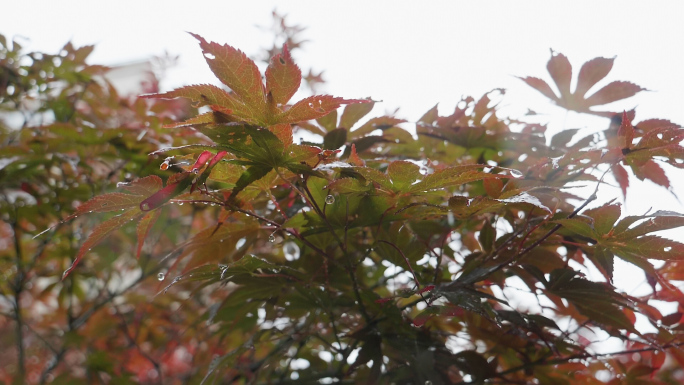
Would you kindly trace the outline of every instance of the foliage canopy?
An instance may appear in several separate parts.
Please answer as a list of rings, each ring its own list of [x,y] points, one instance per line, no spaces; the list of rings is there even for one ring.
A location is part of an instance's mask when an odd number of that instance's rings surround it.
[[[19,117],[19,127],[1,126],[3,146],[0,171],[2,342],[0,361],[13,363],[0,371],[0,378],[8,382],[200,383],[343,382],[444,384],[448,383],[633,384],[676,384],[683,380],[682,325],[684,297],[675,282],[683,279],[684,245],[651,233],[684,225],[684,216],[670,210],[625,217],[617,200],[597,202],[596,193],[612,177],[626,196],[632,175],[671,187],[662,165],[684,168],[684,129],[661,118],[636,121],[634,111],[619,113],[592,109],[634,95],[644,88],[618,80],[586,96],[611,71],[613,59],[597,58],[584,63],[571,93],[572,66],[564,55],[552,52],[547,68],[558,93],[540,78],[520,78],[564,109],[608,117],[607,131],[576,138],[579,129],[569,129],[547,138],[544,125],[498,116],[495,90],[478,98],[465,97],[450,115],[440,116],[435,105],[413,124],[395,116],[368,117],[377,101],[314,95],[292,103],[303,77],[286,46],[272,55],[263,76],[257,64],[239,50],[193,35],[222,86],[201,83],[162,93],[153,77],[142,97],[121,97],[103,76],[107,69],[84,62],[93,48],[66,45],[60,54],[23,53],[19,44],[0,39],[0,105],[4,113]],[[612,286],[616,257],[641,268],[653,291],[647,296],[631,296]],[[595,348],[606,335],[623,342],[624,351],[598,355]],[[293,29],[282,23],[290,47],[299,47]],[[654,301],[673,303],[677,310],[664,315]],[[592,186],[594,193],[586,198],[575,193],[578,185]],[[634,327],[639,313],[648,327]],[[590,280],[587,270],[601,272]]]

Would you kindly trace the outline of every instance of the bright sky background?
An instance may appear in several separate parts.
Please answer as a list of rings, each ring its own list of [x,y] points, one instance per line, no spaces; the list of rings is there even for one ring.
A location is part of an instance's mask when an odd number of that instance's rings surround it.
[[[684,73],[684,31],[682,27],[683,1],[571,1],[436,1],[424,2],[399,0],[283,1],[140,1],[120,0],[115,2],[22,0],[3,3],[0,34],[29,38],[20,40],[31,50],[57,52],[69,39],[76,45],[97,44],[90,62],[112,65],[141,60],[167,52],[181,55],[180,65],[169,72],[163,88],[195,83],[219,83],[208,69],[197,43],[186,31],[197,33],[209,40],[230,44],[252,55],[271,45],[271,35],[255,27],[271,25],[271,10],[289,14],[288,22],[309,27],[303,35],[311,41],[295,54],[295,61],[304,69],[324,70],[324,92],[347,98],[369,97],[383,101],[372,113],[378,115],[401,107],[398,116],[413,122],[435,104],[440,102],[440,113],[450,113],[462,95],[479,96],[496,87],[506,88],[502,113],[518,118],[530,108],[544,114],[531,121],[548,122],[552,132],[565,128],[583,128],[579,135],[606,129],[607,119],[590,118],[560,109],[514,76],[535,76],[550,80],[545,68],[550,48],[568,55],[576,72],[583,62],[598,56],[618,58],[606,81],[627,80],[651,90],[610,106],[613,111],[637,107],[637,122],[649,118],[663,118],[684,125]],[[629,193],[625,208],[631,214],[642,214],[650,208],[684,211],[684,207],[668,192],[652,183],[633,180],[640,188]],[[674,191],[684,198],[684,174],[667,170],[675,185]],[[602,187],[599,204],[619,195],[618,188]],[[635,277],[626,273],[621,284],[633,287]],[[680,238],[683,232],[669,232],[666,236]],[[617,278],[625,266],[617,265]]]

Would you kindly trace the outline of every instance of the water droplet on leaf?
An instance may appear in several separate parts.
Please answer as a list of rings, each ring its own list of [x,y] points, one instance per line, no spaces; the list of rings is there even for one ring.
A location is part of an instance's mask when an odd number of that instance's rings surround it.
[[[275,243],[276,239],[275,235],[274,234],[270,234],[268,240],[269,242],[274,243]]]
[[[226,270],[227,272],[228,267],[229,266],[225,265],[219,264],[220,274],[220,279],[223,280]]]
[[[150,209],[150,207],[148,203],[142,203],[140,207],[142,211],[149,211]]]
[[[332,204],[336,201],[335,200],[334,196],[330,195],[327,195],[325,199],[325,203],[328,204]]]
[[[159,273],[158,273],[157,277],[158,281],[163,281],[165,278],[165,274],[161,272]]]
[[[298,245],[294,242],[289,241],[283,246],[283,250],[286,260],[290,261],[294,261],[300,258],[300,249]]]
[[[519,178],[523,177],[523,173],[517,170],[511,169],[510,172],[511,175],[517,178]]]

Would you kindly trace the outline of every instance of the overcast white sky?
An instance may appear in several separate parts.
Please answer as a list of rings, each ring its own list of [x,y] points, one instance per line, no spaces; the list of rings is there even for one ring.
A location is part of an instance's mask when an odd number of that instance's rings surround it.
[[[272,9],[289,14],[289,22],[309,26],[304,36],[310,40],[303,51],[295,52],[295,59],[302,67],[325,71],[325,92],[346,98],[369,97],[383,101],[373,112],[379,114],[400,107],[399,116],[414,121],[439,101],[441,114],[450,112],[462,95],[479,96],[492,88],[503,87],[508,91],[503,101],[503,112],[518,117],[529,108],[543,114],[538,121],[550,123],[550,129],[583,128],[585,133],[599,131],[607,126],[606,120],[566,113],[512,75],[549,78],[545,68],[550,48],[568,55],[576,71],[585,60],[600,56],[618,58],[607,80],[629,80],[651,90],[611,106],[612,111],[637,107],[637,121],[649,118],[664,118],[683,125],[684,56],[683,1],[565,1],[437,1],[425,2],[398,0],[291,1],[118,1],[114,2],[21,0],[3,3],[0,33],[9,36],[23,36],[22,43],[32,50],[55,52],[69,39],[76,45],[97,44],[91,62],[111,65],[146,59],[166,51],[181,55],[180,65],[170,72],[164,87],[195,83],[218,83],[209,70],[196,42],[186,31],[197,33],[209,40],[230,44],[252,55],[271,44],[270,36],[254,26],[270,26]],[[683,207],[671,194],[649,182],[633,182],[642,188],[631,192],[625,205],[631,214],[641,214],[650,208],[684,211]],[[668,169],[680,196],[684,196],[683,172],[675,173]],[[619,194],[618,189],[602,188],[603,202]]]

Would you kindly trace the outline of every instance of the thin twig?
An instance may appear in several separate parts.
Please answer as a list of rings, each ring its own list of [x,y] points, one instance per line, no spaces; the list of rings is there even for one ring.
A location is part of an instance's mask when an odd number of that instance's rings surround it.
[[[684,346],[684,342],[668,344],[656,347],[649,347],[613,352],[592,354],[590,353],[583,353],[555,359],[547,360],[544,358],[525,364],[497,373],[497,377],[523,370],[536,366],[556,365],[566,363],[573,360],[590,359],[595,359],[603,357],[608,357],[638,353],[656,351],[677,347]],[[460,384],[468,384],[468,382],[463,382]]]
[[[496,266],[491,272],[492,273],[501,269],[514,261],[518,260],[529,252],[534,249],[542,243],[561,228],[563,224],[556,224],[553,228],[532,244],[510,258]],[[603,174],[597,183],[594,192],[578,207],[570,214],[565,218],[568,219],[573,218],[591,202],[597,199],[597,192],[605,176],[610,169],[610,166]]]
[[[19,384],[25,380],[26,374],[23,328],[23,321],[21,303],[21,295],[23,291],[25,274],[23,264],[23,260],[20,236],[18,228],[18,209],[15,209],[14,222],[13,220],[12,227],[15,251],[16,278],[13,286],[14,294],[14,302],[13,304],[15,316],[16,326],[15,330],[17,339],[18,369],[18,374],[17,378]]]
[[[138,352],[154,366],[158,374],[160,383],[163,383],[161,365],[141,348],[134,338],[130,335],[129,331],[129,327],[125,317],[121,314],[116,305],[113,305],[112,307],[119,318],[121,322],[120,326],[123,333],[130,345],[134,346]]]
[[[410,262],[402,250],[393,243],[385,240],[380,240],[376,241],[379,242],[384,243],[389,245],[399,252],[402,256],[407,264],[409,269],[411,272],[413,276],[415,284],[417,285],[416,290],[419,290],[421,285],[417,278],[416,274],[411,265]],[[422,292],[418,291],[418,293],[423,301],[425,302],[427,306],[431,306],[429,302],[424,297]]]

